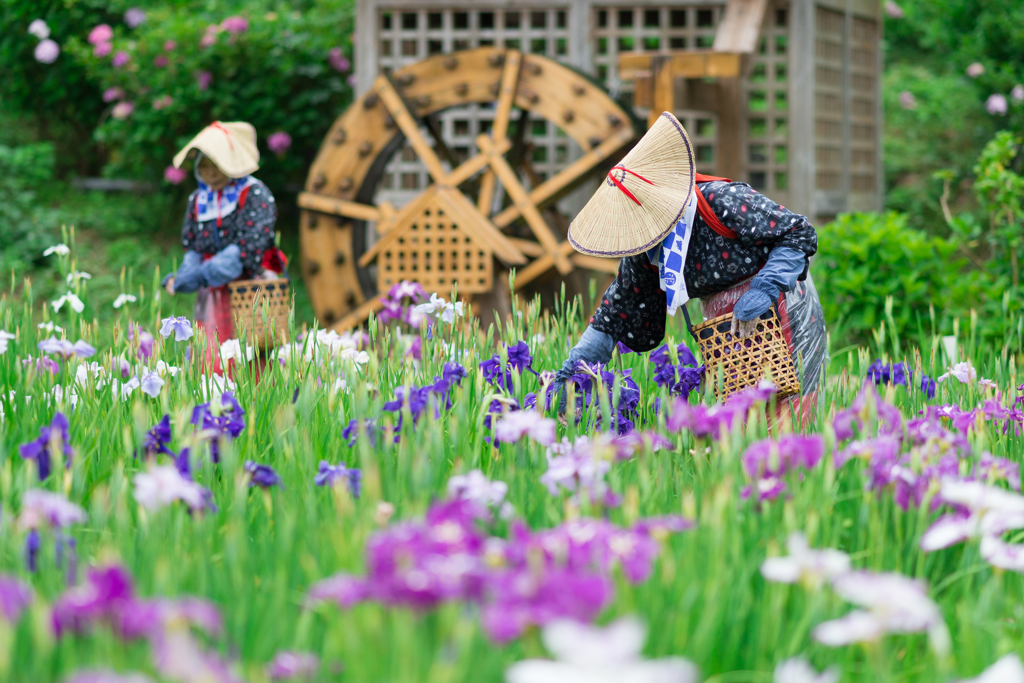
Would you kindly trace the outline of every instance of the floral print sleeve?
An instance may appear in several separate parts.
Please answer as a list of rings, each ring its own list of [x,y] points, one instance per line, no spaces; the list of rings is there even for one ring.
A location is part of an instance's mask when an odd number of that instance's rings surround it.
[[[666,317],[666,294],[660,287],[658,269],[651,264],[647,254],[639,254],[621,259],[617,276],[605,293],[590,322],[592,327],[611,336],[614,340],[622,343],[635,352],[649,351],[661,343],[665,333]]]
[[[746,183],[716,181],[703,184],[701,189],[710,206],[723,224],[737,233],[737,240],[743,246],[750,249],[761,247],[767,253],[775,247],[784,246],[804,252],[809,258],[817,251],[817,236],[814,228],[806,217],[792,212],[764,195],[757,192]]]

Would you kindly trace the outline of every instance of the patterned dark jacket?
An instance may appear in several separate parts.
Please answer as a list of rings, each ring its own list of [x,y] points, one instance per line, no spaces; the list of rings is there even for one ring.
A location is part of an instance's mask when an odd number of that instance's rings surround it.
[[[817,251],[817,234],[806,217],[793,213],[752,189],[747,183],[711,181],[697,184],[710,206],[724,226],[738,234],[733,240],[716,233],[697,213],[683,272],[690,297],[698,298],[724,291],[755,275],[765,264],[772,249],[783,245],[803,252],[809,257]],[[667,311],[665,292],[660,287],[658,270],[645,253],[621,259],[618,275],[605,293],[590,322],[594,328],[609,335],[637,353],[647,351],[659,345],[664,337]]]
[[[216,219],[197,223],[195,203],[197,191],[190,195],[182,232],[182,244],[186,250],[195,250],[201,254],[212,256],[232,243],[239,246],[243,269],[240,279],[249,279],[260,276],[263,253],[274,246],[274,228],[278,212],[275,200],[269,189],[261,181],[257,180],[244,191],[236,210],[221,219],[221,227],[217,228]]]

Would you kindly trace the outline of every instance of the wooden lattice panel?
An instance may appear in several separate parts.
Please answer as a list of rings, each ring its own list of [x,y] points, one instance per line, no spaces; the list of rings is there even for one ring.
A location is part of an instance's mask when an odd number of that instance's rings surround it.
[[[769,4],[763,23],[757,51],[751,62],[745,84],[746,110],[745,143],[742,160],[746,181],[756,190],[766,193],[779,203],[789,204],[789,2],[777,2]]]
[[[815,12],[815,188],[819,192],[839,194],[844,191],[844,146],[843,123],[844,101],[844,49],[846,18],[844,13],[817,5]]]
[[[875,207],[875,195],[878,190],[877,161],[876,157],[878,100],[877,95],[878,45],[877,22],[855,16],[852,20],[850,59],[850,210],[869,210]]]
[[[488,246],[470,235],[448,206],[435,196],[415,216],[406,217],[406,226],[394,228],[402,232],[378,254],[378,290],[384,292],[394,284],[403,280],[414,280],[420,283],[426,291],[447,293],[457,281],[459,294],[491,292],[493,281],[493,252]]]

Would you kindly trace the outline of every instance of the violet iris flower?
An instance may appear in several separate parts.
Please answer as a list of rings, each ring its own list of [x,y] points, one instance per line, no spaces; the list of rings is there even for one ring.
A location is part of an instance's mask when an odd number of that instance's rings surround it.
[[[314,654],[306,652],[293,652],[283,651],[276,654],[271,662],[267,665],[266,674],[270,680],[290,680],[298,678],[312,680],[319,669],[320,663],[319,658]]]
[[[58,339],[51,337],[38,343],[37,348],[45,353],[59,355],[66,359],[75,356],[85,359],[91,357],[96,354],[96,349],[83,340],[79,340],[73,344],[69,341],[65,339]]]
[[[869,367],[866,376],[877,384],[889,384],[900,385],[909,387],[910,383],[913,379],[913,371],[908,368],[906,363],[902,362],[894,364],[885,364],[880,360],[876,360]]]
[[[33,599],[33,591],[29,585],[13,577],[0,575],[0,615],[10,624],[15,623]]]
[[[342,431],[342,438],[346,440],[347,446],[352,447],[355,443],[360,431],[360,420],[352,419]],[[362,430],[369,438],[372,445],[376,445],[377,427],[376,421],[368,418],[362,420]]]
[[[319,470],[314,480],[315,486],[335,486],[338,482],[342,481],[346,482],[350,493],[356,498],[360,496],[362,474],[360,469],[353,468],[351,469],[342,464],[334,466],[325,460],[321,460],[319,464]]]
[[[89,569],[84,584],[67,591],[54,602],[51,615],[53,628],[57,638],[68,632],[83,632],[89,629],[96,623],[116,618],[118,612],[134,600],[134,587],[131,577],[126,570],[118,565]]]
[[[35,440],[19,446],[19,451],[22,458],[36,461],[39,480],[43,481],[50,475],[52,459],[59,459],[63,457],[66,468],[70,469],[72,459],[74,452],[69,442],[69,423],[64,413],[56,412],[50,425],[40,428],[40,436]],[[50,449],[57,446],[57,451],[52,453]]]
[[[163,319],[159,333],[166,339],[173,334],[177,342],[185,341],[192,337],[194,333],[191,323],[188,318],[180,316],[178,317],[170,317]]]
[[[190,423],[200,428],[210,439],[210,451],[214,463],[219,462],[219,438],[224,437],[237,438],[245,428],[246,424],[244,419],[245,413],[231,391],[227,391],[207,403],[195,406]],[[220,407],[216,406],[214,402],[220,402]]]
[[[258,464],[248,459],[244,464],[244,470],[250,477],[249,486],[257,486],[265,490],[277,486],[283,488],[282,480],[276,471],[268,465]]]
[[[38,530],[32,528],[27,535],[25,541],[24,551],[26,570],[31,573],[38,572],[38,554],[41,547],[41,539]]]
[[[852,438],[856,432],[863,431],[871,413],[870,406],[875,406],[875,421],[878,435],[899,434],[902,429],[902,417],[898,409],[882,400],[873,385],[866,380],[861,390],[849,408],[838,412],[833,421],[833,426],[837,439],[842,440]]]
[[[144,453],[148,456],[155,455],[161,453],[172,456],[176,455],[166,445],[170,443],[172,436],[169,415],[165,414],[161,420],[151,429],[146,434],[144,442]]]
[[[742,495],[745,499],[750,496],[756,487],[759,501],[774,500],[786,488],[780,479],[788,473],[800,469],[809,470],[815,467],[824,455],[824,439],[819,435],[788,435],[776,440],[764,439],[749,446],[742,457],[743,470],[754,483],[746,488]]]

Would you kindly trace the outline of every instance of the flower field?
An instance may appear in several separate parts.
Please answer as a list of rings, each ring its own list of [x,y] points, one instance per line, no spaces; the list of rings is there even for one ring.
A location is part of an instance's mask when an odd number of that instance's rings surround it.
[[[511,681],[764,682],[968,680],[1024,681],[1017,654],[1024,645],[1024,496],[1019,495],[1024,411],[1012,348],[979,348],[967,329],[958,342],[911,350],[880,330],[875,349],[846,353],[820,394],[819,409],[807,430],[766,423],[775,401],[768,383],[719,402],[699,388],[703,370],[678,329],[651,355],[619,350],[607,367],[580,367],[569,389],[567,421],[550,408],[554,374],[589,317],[578,302],[561,302],[551,316],[526,303],[502,329],[481,329],[472,311],[403,282],[365,335],[292,330],[292,343],[258,356],[242,339],[219,347],[232,379],[208,373],[204,334],[144,287],[117,298],[120,321],[112,330],[89,322],[92,309],[116,303],[89,300],[88,283],[65,246],[50,252],[67,275],[68,293],[48,306],[42,323],[28,296],[0,298],[0,505],[0,681]]]

